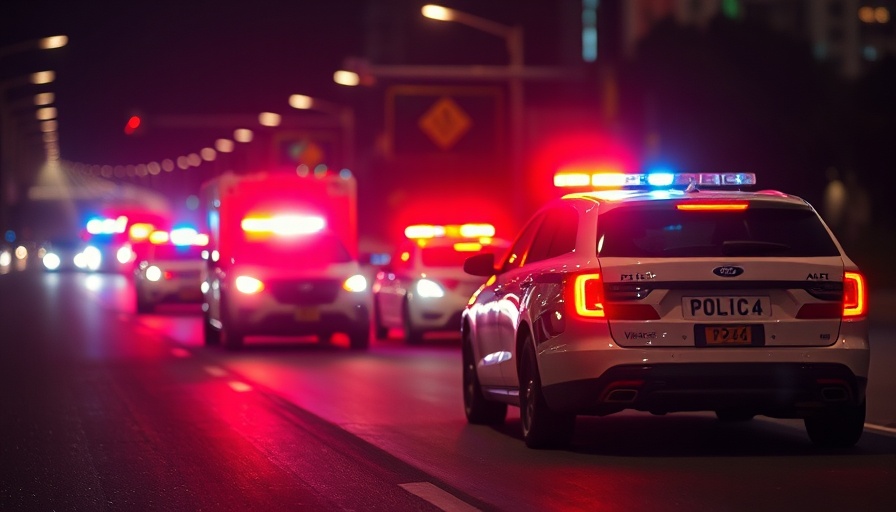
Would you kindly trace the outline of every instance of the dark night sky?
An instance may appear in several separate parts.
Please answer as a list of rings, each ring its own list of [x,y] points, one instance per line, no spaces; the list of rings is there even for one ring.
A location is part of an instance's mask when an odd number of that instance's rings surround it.
[[[339,68],[344,57],[357,52],[360,45],[362,1],[330,0],[323,2],[282,1],[230,2],[208,1],[168,1],[154,2],[96,1],[88,2],[13,0],[0,4],[0,46],[59,33],[67,34],[71,40],[66,48],[43,52],[31,52],[3,60],[0,76],[9,76],[44,69],[56,69],[57,82],[45,89],[56,93],[63,159],[92,163],[136,163],[169,155],[152,155],[151,141],[126,139],[121,131],[128,116],[135,108],[146,114],[225,114],[285,110],[289,94],[299,92],[326,97],[336,85],[331,82],[332,71]],[[181,141],[185,147],[170,148],[169,153],[197,151],[193,141]]]

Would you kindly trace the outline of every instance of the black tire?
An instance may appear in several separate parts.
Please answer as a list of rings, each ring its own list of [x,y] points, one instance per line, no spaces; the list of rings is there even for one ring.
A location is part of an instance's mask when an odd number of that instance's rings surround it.
[[[365,350],[369,348],[370,342],[370,325],[366,323],[349,333],[349,345],[351,350]]]
[[[550,410],[543,396],[535,352],[531,336],[527,336],[523,346],[522,359],[520,363],[520,416],[524,440],[528,448],[539,449],[564,448],[570,445],[574,431],[575,423],[575,414],[561,413]]]
[[[751,412],[733,409],[715,410],[716,417],[720,422],[729,423],[746,422],[751,420],[754,418],[755,414]]]
[[[861,404],[855,406],[841,407],[825,411],[815,416],[805,418],[804,422],[807,433],[811,441],[819,447],[832,448],[848,448],[854,446],[859,440],[863,432],[866,413],[866,403],[863,399]]]
[[[490,425],[498,425],[504,423],[507,413],[507,404],[486,400],[482,392],[477,373],[472,347],[469,340],[465,334],[462,351],[463,367],[463,394],[465,415],[469,424]]]
[[[141,292],[140,294],[139,289],[136,294],[136,312],[139,314],[146,314],[154,312],[154,303],[148,301],[143,298]]]
[[[209,313],[206,311],[203,315],[204,319],[203,326],[204,342],[206,346],[216,346],[221,344],[220,332],[211,325]]]
[[[225,294],[222,293],[219,306],[220,306],[221,327],[219,334],[221,343],[228,349],[235,350],[243,347],[245,335],[239,328],[235,321],[231,321]]]
[[[402,311],[402,317],[405,341],[410,345],[419,345],[423,343],[424,331],[417,328],[412,324],[409,304],[406,299]]]
[[[227,348],[233,350],[243,348],[245,335],[240,331],[236,329],[232,326],[222,325],[222,329],[220,331],[220,335],[221,343]]]
[[[378,301],[376,297],[374,297],[374,302],[373,306],[374,310],[374,335],[376,340],[384,340],[388,339],[388,335],[389,329],[382,324],[380,309],[378,305]]]

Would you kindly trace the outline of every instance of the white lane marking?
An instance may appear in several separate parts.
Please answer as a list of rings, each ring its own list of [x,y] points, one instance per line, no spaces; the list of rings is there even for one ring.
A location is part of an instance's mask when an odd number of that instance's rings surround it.
[[[879,433],[884,433],[894,435],[896,435],[896,428],[889,427],[870,423],[865,423],[864,426],[867,429],[875,431]]]
[[[447,512],[471,512],[479,510],[436,486],[427,482],[418,482],[414,483],[398,484],[405,490],[431,503],[440,509]]]
[[[222,377],[228,374],[223,368],[216,366],[205,366],[204,368],[207,373],[215,377]]]

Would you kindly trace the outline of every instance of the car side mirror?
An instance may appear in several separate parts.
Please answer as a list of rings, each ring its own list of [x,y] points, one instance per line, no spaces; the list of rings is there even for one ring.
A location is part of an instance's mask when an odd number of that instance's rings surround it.
[[[470,257],[465,260],[463,268],[465,272],[471,275],[483,277],[490,277],[496,273],[495,264],[495,255],[492,253],[482,253]]]

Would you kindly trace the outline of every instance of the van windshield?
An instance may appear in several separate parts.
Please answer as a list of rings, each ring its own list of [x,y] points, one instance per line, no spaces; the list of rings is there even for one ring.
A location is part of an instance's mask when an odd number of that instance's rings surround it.
[[[280,237],[273,237],[260,241],[246,242],[235,251],[235,259],[244,263],[282,265],[291,265],[303,267],[323,267],[336,263],[345,263],[353,261],[351,255],[339,238],[335,235],[330,233],[321,233],[315,235]]]

